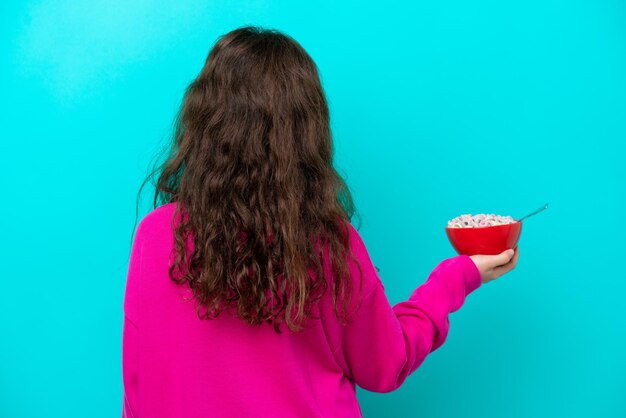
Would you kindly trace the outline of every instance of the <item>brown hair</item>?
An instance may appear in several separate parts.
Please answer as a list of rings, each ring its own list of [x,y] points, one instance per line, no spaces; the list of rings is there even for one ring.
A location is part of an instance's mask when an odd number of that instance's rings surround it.
[[[176,201],[176,214],[185,213],[175,231],[176,262],[168,269],[171,279],[180,284],[187,283],[193,291],[198,316],[203,319],[216,318],[225,307],[236,306],[237,316],[252,325],[268,322],[279,334],[281,321],[294,331],[302,330],[305,318],[312,316],[311,307],[328,290],[320,244],[327,248],[333,276],[332,295],[335,315],[343,319],[350,303],[352,286],[347,261],[348,254],[356,261],[349,247],[349,221],[356,212],[349,188],[332,165],[333,155],[328,106],[315,63],[299,43],[289,36],[274,29],[246,26],[220,36],[210,51],[201,72],[186,88],[181,108],[176,115],[174,136],[167,160],[152,172],[143,183],[139,191],[154,174],[159,173],[153,206]],[[186,254],[185,242],[191,233],[194,245],[193,254]],[[313,277],[307,272],[310,267],[316,272]],[[175,269],[183,273],[178,278],[174,274]]]

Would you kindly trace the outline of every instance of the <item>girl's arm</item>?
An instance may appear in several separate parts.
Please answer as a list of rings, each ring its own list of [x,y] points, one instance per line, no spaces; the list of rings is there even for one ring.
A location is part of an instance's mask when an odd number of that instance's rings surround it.
[[[140,271],[142,247],[142,222],[136,229],[130,256],[123,307],[124,313],[124,317],[122,341],[122,357],[123,399],[122,418],[133,418],[138,416],[137,406],[138,386],[138,334],[139,330],[137,324],[138,324],[137,293]]]
[[[357,231],[351,226],[351,248],[362,267],[364,287],[363,297],[359,310],[348,325],[341,325],[326,315],[324,323],[335,357],[347,376],[362,388],[375,392],[390,392],[400,387],[407,377],[417,369],[429,354],[443,344],[449,331],[449,314],[459,309],[464,302],[466,296],[481,285],[481,274],[469,256],[457,256],[443,260],[430,274],[425,283],[415,289],[407,300],[391,306],[385,294],[385,290],[363,242]],[[352,277],[358,277],[358,267],[350,265]]]
[[[123,401],[122,418],[133,418],[138,416],[136,412],[136,400],[138,384],[138,380],[137,365],[138,357],[136,349],[137,347],[137,327],[125,316],[123,327],[123,348],[122,352],[123,372]]]

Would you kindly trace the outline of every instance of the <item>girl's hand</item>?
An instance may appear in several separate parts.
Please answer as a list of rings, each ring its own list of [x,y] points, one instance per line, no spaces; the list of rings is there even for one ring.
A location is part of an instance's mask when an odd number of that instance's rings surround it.
[[[482,283],[486,283],[497,278],[513,269],[517,262],[519,253],[518,246],[514,249],[509,249],[497,255],[474,255],[470,257],[480,272]]]

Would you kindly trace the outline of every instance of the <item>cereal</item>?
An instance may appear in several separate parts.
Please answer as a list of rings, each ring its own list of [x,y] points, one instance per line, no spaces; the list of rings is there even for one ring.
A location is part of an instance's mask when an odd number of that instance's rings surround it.
[[[463,214],[448,221],[447,228],[474,228],[492,226],[508,224],[518,222],[510,216],[504,216],[492,214],[479,214],[475,215],[467,214]]]

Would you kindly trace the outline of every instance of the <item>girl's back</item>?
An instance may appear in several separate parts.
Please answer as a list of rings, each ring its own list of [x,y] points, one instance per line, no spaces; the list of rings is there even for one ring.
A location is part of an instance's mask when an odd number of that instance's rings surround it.
[[[445,260],[433,271],[426,284],[416,289],[409,300],[390,307],[378,274],[356,229],[350,226],[350,246],[361,265],[363,276],[362,302],[354,319],[347,325],[341,325],[333,311],[333,305],[328,292],[314,309],[316,319],[310,319],[302,331],[277,333],[268,325],[253,327],[238,319],[232,311],[224,311],[217,320],[198,320],[189,289],[176,284],[168,277],[169,257],[174,244],[171,223],[176,203],[169,203],[154,210],[142,219],[136,232],[130,261],[124,305],[125,315],[123,357],[125,395],[123,416],[177,418],[208,417],[360,417],[361,413],[356,397],[355,384],[372,391],[387,392],[397,389],[431,352],[442,344],[447,335],[449,324],[447,315],[461,306],[467,294],[480,285],[480,274],[468,256],[459,256]],[[351,274],[358,275],[358,266],[350,263]]]

